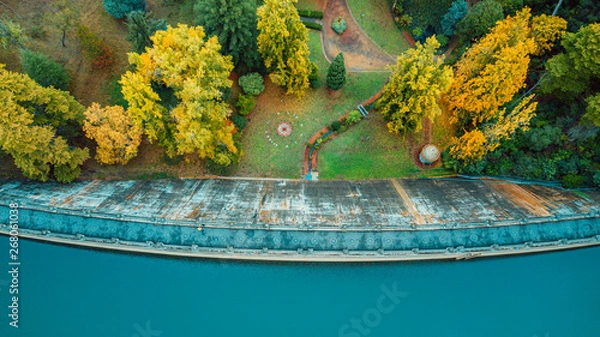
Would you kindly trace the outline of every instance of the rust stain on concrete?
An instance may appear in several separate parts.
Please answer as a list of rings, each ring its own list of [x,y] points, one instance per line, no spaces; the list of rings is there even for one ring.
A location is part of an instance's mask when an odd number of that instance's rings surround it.
[[[406,206],[408,210],[414,219],[415,223],[420,224],[426,224],[422,216],[418,211],[410,198],[404,189],[400,185],[396,179],[390,179],[393,186],[398,193],[401,198]]]
[[[556,206],[546,199],[525,189],[518,185],[512,184],[486,184],[491,188],[497,191],[503,195],[514,204],[526,210],[536,216],[547,217],[552,215],[548,207],[556,208]]]

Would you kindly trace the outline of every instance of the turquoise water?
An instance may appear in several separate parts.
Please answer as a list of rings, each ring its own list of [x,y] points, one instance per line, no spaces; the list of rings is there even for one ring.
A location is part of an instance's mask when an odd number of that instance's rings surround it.
[[[0,336],[155,337],[300,336],[304,337],[371,336],[409,337],[434,336],[531,337],[600,336],[600,248],[510,258],[438,263],[336,265],[332,264],[267,264],[157,258],[72,248],[20,240],[20,328],[9,328],[7,314],[8,296],[6,271],[0,274],[0,311],[1,315]],[[0,236],[0,255],[3,261],[8,261],[8,239]]]

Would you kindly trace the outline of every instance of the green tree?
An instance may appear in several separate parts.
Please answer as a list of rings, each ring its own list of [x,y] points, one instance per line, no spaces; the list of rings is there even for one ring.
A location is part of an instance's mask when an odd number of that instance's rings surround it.
[[[341,51],[334,59],[330,65],[327,74],[326,79],[327,87],[333,90],[338,90],[342,88],[345,83],[346,79],[346,71],[343,54]]]
[[[147,4],[146,0],[103,0],[102,2],[103,6],[108,13],[115,18],[120,19],[126,17],[130,12],[135,11],[145,11]]]
[[[88,148],[78,148],[70,145],[65,137],[71,125],[80,127],[83,120],[83,107],[71,96],[66,92],[51,88],[44,88],[24,74],[15,73],[5,70],[4,65],[0,65],[0,148],[12,157],[16,166],[20,168],[25,176],[29,178],[45,181],[50,178],[51,171],[59,182],[71,182],[80,175],[80,166],[89,156]]]
[[[67,90],[69,82],[69,77],[64,67],[47,56],[43,54],[24,49],[20,50],[20,59],[23,72],[25,73],[31,78],[44,87],[48,87],[52,86],[55,88],[62,90]]]
[[[51,25],[55,26],[62,32],[61,39],[61,43],[62,47],[66,47],[66,34],[69,29],[77,25],[79,14],[74,7],[68,4],[66,0],[58,0],[53,2],[55,7],[51,12],[46,13],[46,19]]]
[[[434,57],[436,49],[440,46],[435,36],[427,39],[425,44],[417,43],[416,47],[399,56],[396,65],[391,67],[392,73],[390,80],[386,85],[378,102],[380,111],[388,122],[387,125],[390,132],[404,134],[415,131],[420,131],[422,118],[426,116],[432,120],[441,112],[437,102],[439,95],[448,89],[452,81],[452,71],[450,67],[443,65],[443,59]]]
[[[303,95],[310,85],[309,77],[311,72],[311,65],[309,57],[310,52],[307,44],[308,40],[308,30],[301,21],[294,4],[298,0],[265,0],[264,5],[258,8],[258,50],[263,59],[272,81],[277,84],[286,88],[288,94],[294,93],[299,97]]]
[[[446,14],[443,18],[441,22],[442,31],[444,35],[449,36],[453,36],[455,32],[456,25],[468,12],[468,4],[466,0],[457,0],[452,3],[452,5]]]
[[[471,41],[485,35],[491,27],[493,27],[496,23],[504,18],[504,14],[502,5],[494,0],[484,0],[474,5],[464,18],[457,23],[455,33],[465,42]]]
[[[221,47],[215,35],[207,39],[201,26],[191,27],[180,24],[177,28],[170,27],[165,31],[158,31],[151,38],[153,46],[141,54],[129,53],[129,61],[135,68],[135,72],[129,71],[124,74],[120,82],[124,96],[128,103],[128,114],[135,124],[141,127],[151,142],[158,140],[159,144],[165,148],[169,156],[197,153],[200,158],[208,158],[221,165],[226,166],[232,163],[239,152],[233,140],[234,126],[228,119],[230,112],[228,104],[222,100],[222,89],[231,87],[232,82],[228,78],[233,68],[230,56],[224,56],[220,53]]]
[[[128,33],[127,40],[132,42],[136,53],[143,53],[146,47],[152,47],[152,42],[150,38],[157,31],[167,29],[166,21],[163,19],[158,20],[153,17],[152,13],[140,11],[132,11],[127,16],[127,21]]]
[[[3,48],[7,49],[10,45],[14,45],[20,48],[24,48],[25,44],[28,39],[26,35],[20,25],[11,21],[11,20],[3,17],[0,21],[0,44]]]
[[[257,4],[255,0],[198,0],[194,8],[197,15],[197,24],[203,26],[208,36],[216,35],[222,47],[222,54],[231,55],[236,66],[242,63],[251,69],[257,69],[260,64],[260,57],[257,50],[257,39],[258,33],[256,24],[257,20]]]
[[[593,121],[596,120],[595,99],[591,97],[599,93],[594,88],[596,87],[592,84],[594,80],[600,79],[600,46],[598,42],[600,39],[600,24],[592,24],[581,28],[575,33],[567,33],[563,38],[562,42],[565,52],[557,55],[548,60],[546,64],[546,69],[548,73],[548,79],[541,83],[540,89],[543,93],[550,94],[558,94],[569,100],[577,98],[584,100],[588,99],[588,108],[586,118]]]

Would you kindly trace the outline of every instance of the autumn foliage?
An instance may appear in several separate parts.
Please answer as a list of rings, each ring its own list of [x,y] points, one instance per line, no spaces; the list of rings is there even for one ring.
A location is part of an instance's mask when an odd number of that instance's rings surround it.
[[[158,31],[151,38],[153,46],[141,54],[129,53],[129,61],[137,70],[126,72],[120,81],[124,96],[128,103],[128,113],[134,124],[142,129],[151,142],[156,141],[165,148],[169,156],[189,154],[195,153],[201,158],[208,158],[219,164],[226,166],[232,163],[236,157],[238,150],[232,137],[236,127],[227,119],[231,112],[228,105],[222,98],[222,90],[231,87],[232,82],[227,78],[234,68],[230,56],[224,56],[220,53],[221,47],[216,36],[205,39],[204,29],[200,26],[192,27],[181,24],[174,28],[169,26],[166,31]]]
[[[456,65],[454,81],[447,95],[448,107],[452,121],[466,132],[456,140],[451,152],[455,158],[468,162],[478,161],[488,152],[493,151],[499,144],[502,139],[510,138],[517,129],[526,129],[538,103],[532,102],[533,96],[519,98],[516,102],[512,102],[520,90],[524,88],[530,61],[530,55],[543,53],[563,34],[565,27],[564,20],[558,18],[542,17],[531,18],[530,9],[526,8],[497,23],[491,31],[463,55]]]
[[[97,145],[95,159],[102,164],[125,164],[137,155],[137,151],[141,141],[142,132],[139,126],[135,125],[122,106],[117,106],[101,107],[98,103],[93,103],[85,112],[85,118],[83,129],[87,137],[96,141]]]
[[[90,59],[93,68],[98,69],[104,69],[110,67],[115,63],[114,52],[113,48],[104,40],[94,34],[89,27],[81,25],[78,28],[78,34],[81,45],[87,58]]]

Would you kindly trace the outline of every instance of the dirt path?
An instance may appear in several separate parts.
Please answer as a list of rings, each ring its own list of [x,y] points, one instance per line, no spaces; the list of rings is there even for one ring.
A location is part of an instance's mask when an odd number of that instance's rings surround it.
[[[379,71],[386,70],[385,67],[395,62],[394,58],[385,52],[364,33],[352,16],[346,0],[330,0],[325,4],[323,23],[322,39],[325,56],[331,61],[339,52],[343,52],[347,71]],[[347,23],[347,29],[339,36],[331,27],[332,23],[337,16],[343,17]]]

